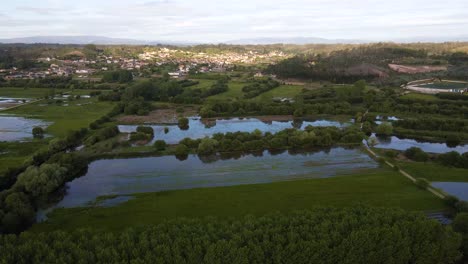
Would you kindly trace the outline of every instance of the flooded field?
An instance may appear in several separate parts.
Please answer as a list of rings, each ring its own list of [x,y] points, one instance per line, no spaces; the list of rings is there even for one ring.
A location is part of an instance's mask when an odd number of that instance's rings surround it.
[[[0,97],[0,110],[22,104],[30,101],[30,99],[24,98],[14,98],[4,97]]]
[[[438,143],[432,142],[422,141],[411,139],[404,139],[394,136],[389,137],[377,137],[379,143],[373,147],[385,149],[392,149],[404,151],[405,150],[412,147],[417,147],[421,149],[426,152],[435,153],[444,153],[452,151],[456,151],[460,153],[468,152],[468,145],[461,145],[454,147],[450,147],[445,143]],[[372,136],[375,137],[374,133]]]
[[[32,131],[33,127],[38,126],[45,128],[51,123],[42,120],[25,118],[24,117],[12,116],[0,115],[0,141],[15,141],[28,140],[32,139]]]
[[[456,197],[461,200],[466,201],[468,201],[468,183],[466,182],[432,182],[431,185],[442,190],[447,193]]]
[[[155,135],[152,141],[159,140],[164,140],[169,144],[175,144],[187,137],[194,139],[203,138],[217,133],[238,132],[236,131],[247,132],[253,132],[256,128],[263,132],[270,132],[274,133],[289,128],[303,129],[309,125],[314,126],[328,126],[343,127],[348,126],[352,122],[342,122],[327,120],[303,121],[275,121],[265,122],[255,118],[240,118],[211,120],[207,121],[196,117],[194,117],[189,119],[189,130],[181,130],[177,125],[147,125],[153,128]],[[119,125],[119,129],[121,132],[128,133],[136,131],[137,125]],[[163,132],[165,127],[170,128],[168,133]]]
[[[357,149],[332,148],[327,150],[294,154],[285,151],[280,153],[273,154],[266,151],[255,155],[251,154],[235,157],[200,158],[195,155],[189,155],[186,160],[181,161],[173,156],[121,159],[109,159],[92,162],[86,175],[67,183],[68,190],[66,196],[56,207],[70,207],[83,206],[94,201],[97,197],[107,195],[125,195],[136,193],[195,188],[261,183],[299,179],[331,177],[337,175],[356,173],[364,169],[376,168],[378,164],[367,155]]]

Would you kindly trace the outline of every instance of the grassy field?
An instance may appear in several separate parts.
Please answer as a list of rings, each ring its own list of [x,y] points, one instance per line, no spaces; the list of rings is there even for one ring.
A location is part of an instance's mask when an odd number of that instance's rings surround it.
[[[211,101],[223,100],[236,99],[236,98],[243,99],[244,93],[243,94],[242,89],[246,84],[247,83],[238,82],[234,82],[230,81],[228,84],[229,88],[230,89],[226,92],[209,97],[207,99]]]
[[[264,93],[252,99],[254,100],[271,101],[273,98],[278,97],[282,97],[293,98],[301,92],[304,87],[303,86],[295,85],[282,85],[278,87]]]
[[[63,136],[70,130],[74,130],[85,127],[95,120],[108,113],[112,109],[113,104],[109,102],[99,102],[94,98],[89,99],[81,99],[68,102],[68,106],[53,104],[44,105],[47,101],[43,101],[23,106],[10,110],[5,111],[2,113],[37,118],[53,122],[45,131],[55,136]]]
[[[439,99],[434,95],[429,94],[415,93],[409,93],[404,95],[400,98],[407,99],[416,99],[428,101],[434,101]]]
[[[261,215],[275,211],[284,212],[310,208],[318,206],[352,206],[359,203],[373,206],[398,207],[413,211],[428,211],[445,209],[443,202],[428,192],[418,188],[407,179],[395,171],[388,169],[377,169],[360,175],[353,175],[329,178],[280,182],[250,185],[170,191],[154,193],[135,194],[135,198],[118,206],[105,208],[95,207],[64,209],[58,209],[49,215],[49,220],[31,227],[33,231],[39,232],[60,229],[72,230],[77,228],[92,227],[110,230],[118,230],[131,226],[155,224],[165,220],[180,217],[186,217],[190,218],[206,216],[225,217],[239,217],[248,214]]]
[[[417,178],[425,178],[430,181],[440,181],[463,182],[468,182],[468,169],[455,168],[447,167],[434,163],[428,162],[424,163],[422,162],[398,162],[398,166],[400,166],[403,170],[407,172],[411,175]]]
[[[35,140],[30,142],[0,142],[0,175],[4,172],[10,167],[16,167],[22,165],[24,161],[34,153],[34,152],[42,147],[47,145],[47,140]]]
[[[4,87],[0,87],[0,97],[21,98],[39,98],[43,97],[49,93],[51,89],[45,88],[16,88]],[[61,91],[62,90],[57,90],[57,92]]]

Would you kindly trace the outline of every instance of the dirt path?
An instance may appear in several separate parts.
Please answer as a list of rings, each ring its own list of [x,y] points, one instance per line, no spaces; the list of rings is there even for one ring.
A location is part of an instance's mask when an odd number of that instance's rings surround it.
[[[437,191],[431,187],[427,187],[426,190],[427,190],[436,196],[442,199],[444,199],[446,196],[444,194]],[[408,173],[402,170],[403,169],[397,169],[399,170],[397,171],[410,180],[414,183],[416,182],[416,179]],[[364,144],[364,146],[369,153],[375,158],[377,159],[379,157],[375,152],[371,150],[367,144]],[[384,162],[390,167],[394,169],[395,165],[387,161]]]

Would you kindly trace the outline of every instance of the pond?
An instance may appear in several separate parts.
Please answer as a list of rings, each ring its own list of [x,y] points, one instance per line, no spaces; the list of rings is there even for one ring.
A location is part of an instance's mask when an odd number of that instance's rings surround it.
[[[32,139],[32,131],[33,127],[37,126],[45,128],[51,123],[41,120],[37,119],[33,119],[15,116],[0,115],[0,141],[16,141],[27,140]]]
[[[468,201],[468,182],[432,182],[431,184],[433,187],[438,188],[449,194],[454,196],[461,200],[466,201]]]
[[[176,124],[168,125],[147,125],[153,128],[155,136],[153,142],[156,140],[163,140],[170,144],[175,144],[187,137],[194,139],[203,138],[207,136],[211,136],[216,133],[220,133],[235,132],[239,131],[244,132],[252,132],[257,129],[263,132],[270,132],[274,133],[289,128],[303,129],[309,125],[322,127],[327,126],[344,127],[350,125],[351,121],[347,122],[343,122],[327,120],[303,121],[302,120],[294,121],[275,121],[265,122],[255,118],[235,118],[231,119],[203,120],[198,117],[192,117],[189,121],[189,130],[182,130]],[[120,132],[126,133],[135,132],[138,125],[119,125]],[[164,127],[170,128],[168,133],[164,133]]]
[[[468,152],[468,145],[459,145],[455,147],[451,147],[444,143],[439,143],[423,141],[416,140],[412,139],[401,138],[394,136],[389,137],[377,137],[379,143],[373,147],[384,149],[393,149],[403,151],[409,148],[413,147],[417,147],[421,149],[426,152],[435,153],[444,153],[454,151],[461,153]],[[371,137],[375,137],[374,133]]]
[[[21,98],[14,98],[4,97],[0,97],[0,109],[3,109],[11,107],[31,101],[29,100],[31,99]]]
[[[239,185],[312,178],[322,178],[354,173],[367,169],[379,167],[377,163],[359,149],[347,149],[339,147],[312,152],[296,153],[296,154],[285,151],[274,153],[266,151],[255,154],[238,155],[234,157],[217,157],[201,158],[195,155],[190,155],[182,161],[173,156],[169,156],[123,159],[109,159],[94,161],[89,166],[88,172],[84,176],[67,183],[67,194],[57,207],[70,207],[85,206],[100,196],[113,195],[126,195],[136,193],[207,187]]]

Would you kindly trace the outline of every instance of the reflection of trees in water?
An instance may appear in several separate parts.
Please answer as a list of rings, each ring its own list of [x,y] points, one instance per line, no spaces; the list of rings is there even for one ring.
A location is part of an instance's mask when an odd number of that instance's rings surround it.
[[[185,154],[181,155],[175,155],[175,156],[179,161],[183,161],[187,159],[188,158],[188,154]]]
[[[301,119],[294,119],[292,123],[292,125],[295,129],[299,129],[301,128],[303,124],[303,120]]]
[[[199,121],[203,124],[206,129],[216,126],[216,119],[202,119]]]
[[[214,154],[212,155],[200,155],[199,153],[198,157],[202,163],[213,163],[219,160],[220,158],[220,157]]]
[[[268,152],[271,156],[279,155],[284,153],[287,150],[285,149],[269,149]]]
[[[387,136],[379,135],[378,137],[377,135],[378,142],[381,144],[391,144],[392,140],[392,137],[391,136]]]
[[[329,154],[331,150],[331,147],[325,147],[321,148],[317,148],[299,149],[288,149],[288,154],[293,155],[303,155],[303,156],[316,153],[323,152],[327,154]]]

